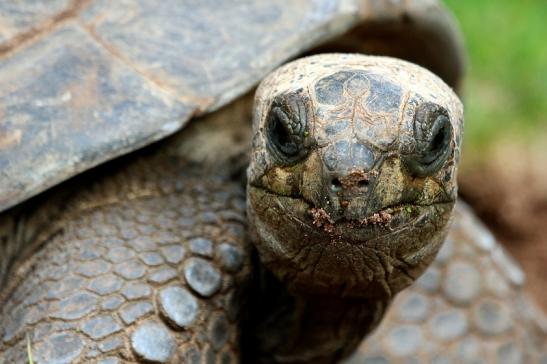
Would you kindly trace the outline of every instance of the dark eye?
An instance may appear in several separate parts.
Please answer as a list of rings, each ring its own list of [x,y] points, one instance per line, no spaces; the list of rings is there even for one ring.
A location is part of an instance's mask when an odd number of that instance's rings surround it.
[[[268,146],[272,154],[281,162],[290,164],[295,162],[307,155],[307,150],[304,144],[304,140],[306,135],[306,117],[305,106],[293,97],[281,96],[274,101],[270,109],[266,125],[266,134],[268,141]]]
[[[294,134],[290,119],[284,111],[279,107],[273,107],[271,111],[269,123],[269,136],[272,143],[281,153],[288,157],[293,157],[298,154],[298,138]]]
[[[415,150],[411,154],[404,156],[403,160],[407,168],[415,175],[422,177],[434,174],[443,166],[449,154],[451,147],[452,126],[447,111],[440,106],[432,103],[424,103],[417,108],[414,118],[414,128]]]

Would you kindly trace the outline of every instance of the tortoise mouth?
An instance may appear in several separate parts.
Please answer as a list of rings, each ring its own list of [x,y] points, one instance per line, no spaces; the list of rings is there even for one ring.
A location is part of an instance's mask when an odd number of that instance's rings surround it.
[[[408,203],[382,209],[366,217],[366,221],[350,220],[343,218],[333,221],[331,227],[327,216],[303,198],[279,195],[261,187],[249,186],[247,192],[248,215],[254,243],[262,262],[279,278],[297,289],[303,289],[323,294],[331,294],[338,291],[345,295],[355,295],[365,297],[389,297],[412,283],[432,261],[446,234],[446,229],[454,203],[450,201],[439,201],[426,205]]]
[[[406,230],[419,229],[429,224],[435,226],[441,225],[440,220],[444,221],[454,205],[455,200],[437,200],[426,204],[415,202],[407,202],[394,204],[370,213],[365,217],[358,219],[350,219],[343,216],[334,219],[324,207],[318,207],[301,196],[292,196],[280,195],[265,188],[256,186],[249,186],[249,193],[262,195],[261,200],[266,202],[267,206],[280,214],[280,218],[288,225],[298,226],[303,236],[307,237],[311,231],[315,235],[321,235],[323,239],[341,241],[354,244],[362,244],[367,242],[384,240],[391,235],[397,234]]]

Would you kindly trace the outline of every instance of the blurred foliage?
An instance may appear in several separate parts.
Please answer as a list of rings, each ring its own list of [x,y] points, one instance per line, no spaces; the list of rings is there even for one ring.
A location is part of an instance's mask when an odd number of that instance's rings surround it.
[[[529,140],[539,133],[544,135],[547,128],[547,0],[445,0],[445,4],[452,10],[459,22],[464,34],[466,48],[468,52],[468,69],[463,92],[466,109],[466,121],[465,138],[466,148],[472,151],[483,150],[491,145],[494,141],[512,138],[516,141]]]

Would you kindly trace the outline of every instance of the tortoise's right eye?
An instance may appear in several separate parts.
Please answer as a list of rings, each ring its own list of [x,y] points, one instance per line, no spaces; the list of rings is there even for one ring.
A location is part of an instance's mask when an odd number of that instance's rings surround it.
[[[413,153],[403,156],[403,160],[407,168],[412,174],[423,177],[436,173],[442,166],[447,159],[451,149],[452,127],[447,110],[440,106],[432,103],[426,103],[419,106],[415,112],[414,123],[414,141],[415,149]]]
[[[297,162],[307,155],[307,149],[304,142],[306,135],[306,115],[304,105],[299,105],[298,101],[293,98],[279,97],[273,102],[268,115],[266,125],[266,132],[268,149],[275,156],[277,160],[285,164],[289,164]]]

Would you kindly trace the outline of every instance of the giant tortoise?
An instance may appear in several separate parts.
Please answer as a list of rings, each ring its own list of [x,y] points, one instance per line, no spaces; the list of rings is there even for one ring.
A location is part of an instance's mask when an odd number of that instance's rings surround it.
[[[522,293],[523,274],[462,203],[456,203],[456,177],[464,113],[455,92],[463,72],[463,54],[457,31],[448,13],[435,1],[316,0],[312,1],[72,1],[54,0],[44,3],[27,0],[0,4],[0,107],[1,225],[0,363],[98,363],[147,362],[172,363],[331,363],[346,360],[352,363],[540,362],[545,346],[546,321]],[[280,67],[260,82],[252,108],[248,91],[270,71],[283,62],[302,54],[309,56]],[[334,51],[394,56],[407,60],[345,53],[313,54]],[[136,151],[181,129],[192,118],[187,128],[167,139]]]

